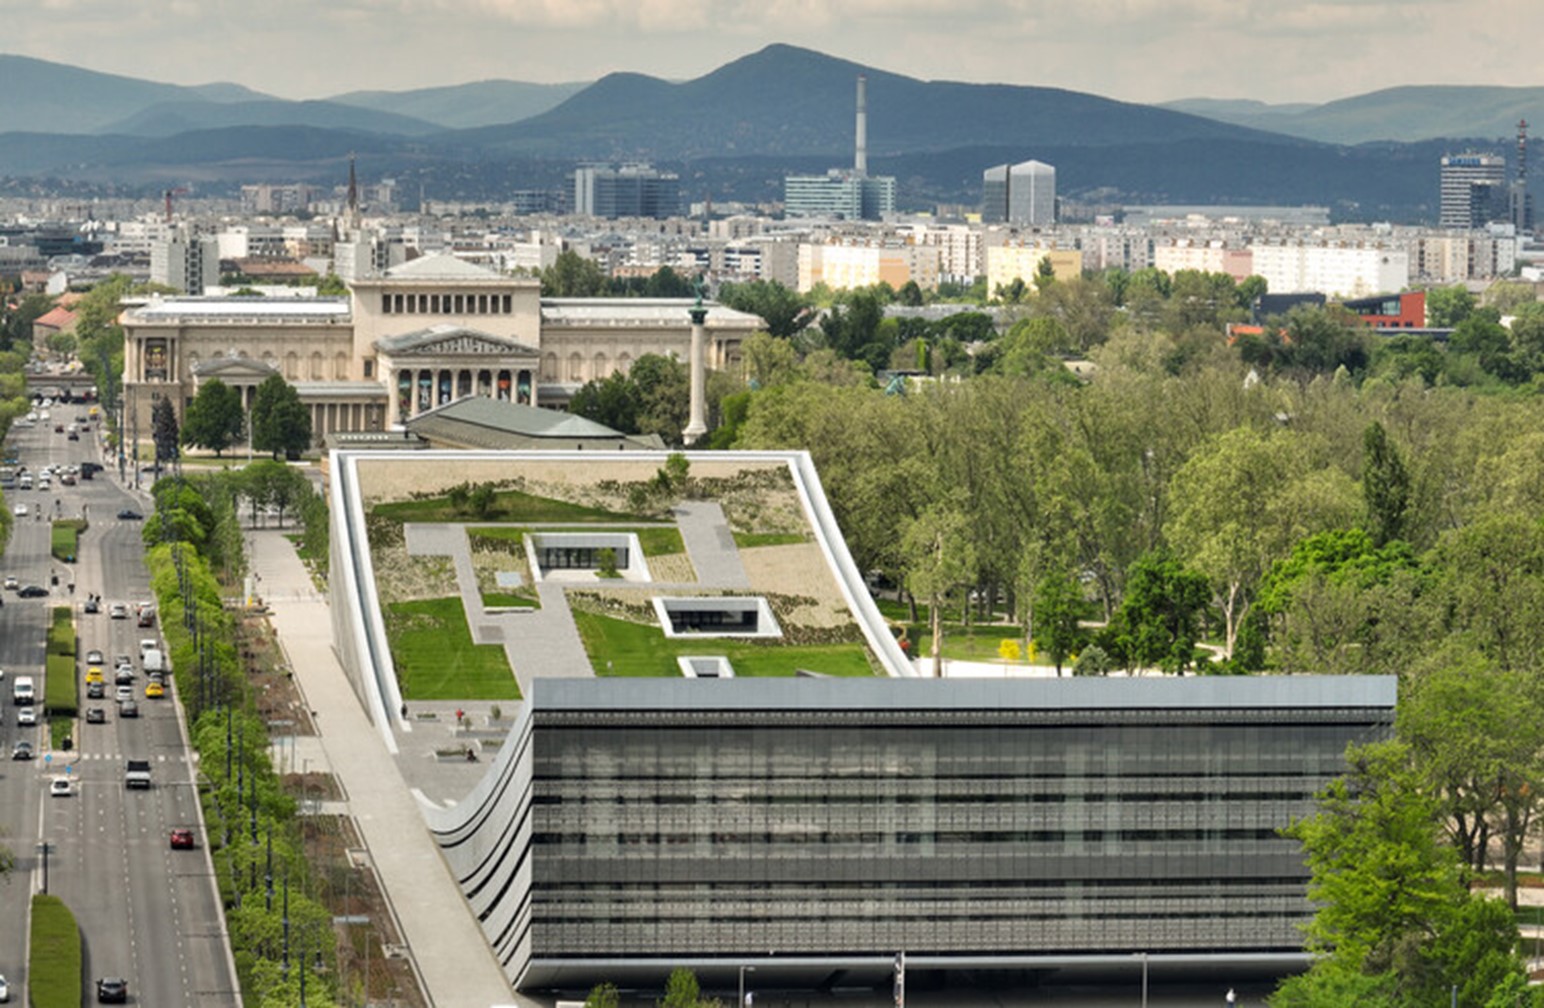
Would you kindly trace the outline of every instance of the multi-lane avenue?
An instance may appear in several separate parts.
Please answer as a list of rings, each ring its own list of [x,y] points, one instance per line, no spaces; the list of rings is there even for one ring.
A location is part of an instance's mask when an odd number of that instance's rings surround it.
[[[6,490],[5,507],[27,506],[0,561],[0,575],[49,588],[49,598],[24,598],[5,590],[0,611],[0,666],[5,672],[0,738],[6,760],[0,772],[0,837],[18,859],[11,892],[36,891],[43,885],[43,844],[47,845],[47,886],[74,911],[84,939],[86,1001],[95,1002],[94,977],[119,976],[128,979],[130,1003],[160,1006],[239,1005],[207,850],[199,821],[193,772],[175,702],[175,674],[166,699],[146,699],[139,641],[159,637],[159,626],[140,628],[133,617],[133,603],[149,598],[148,576],[143,563],[142,520],[116,517],[122,510],[146,511],[145,500],[122,489],[106,472],[93,479],[42,490]],[[69,604],[76,615],[79,654],[98,649],[105,655],[106,698],[90,701],[81,685],[81,718],[74,724],[72,750],[49,750],[47,725],[21,726],[10,688],[17,675],[32,675],[43,691],[44,639],[49,608]],[[100,460],[93,431],[72,442],[53,427],[76,420],[86,407],[62,404],[51,407],[52,419],[11,433],[5,449],[35,474],[47,466]],[[16,912],[0,914],[0,965],[18,999],[26,987],[24,900],[6,900]],[[49,557],[50,518],[56,515],[89,519],[76,564],[63,564]],[[138,672],[132,687],[140,717],[122,718],[114,698],[113,658],[129,654]],[[148,791],[124,788],[125,760],[149,759],[155,784]],[[193,826],[198,845],[193,850],[171,849],[170,831]],[[31,739],[39,756],[30,762],[8,760],[18,738]],[[61,776],[73,784],[69,796],[50,796],[50,783]],[[84,613],[84,600],[93,593],[103,599],[100,614]],[[108,614],[112,602],[128,603],[130,618],[114,619]],[[105,723],[85,723],[89,706],[103,709]]]

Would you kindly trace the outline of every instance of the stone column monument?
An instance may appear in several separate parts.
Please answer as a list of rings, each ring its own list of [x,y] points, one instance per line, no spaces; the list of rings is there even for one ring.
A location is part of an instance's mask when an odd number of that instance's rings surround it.
[[[707,431],[705,420],[705,384],[706,380],[705,347],[705,321],[708,309],[703,304],[703,294],[706,284],[700,275],[696,281],[697,301],[688,311],[691,320],[690,369],[690,398],[689,421],[683,432],[683,442],[690,447]]]

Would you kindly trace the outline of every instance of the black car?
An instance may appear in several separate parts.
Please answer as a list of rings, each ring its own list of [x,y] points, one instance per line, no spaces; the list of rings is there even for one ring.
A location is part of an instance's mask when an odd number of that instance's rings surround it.
[[[12,755],[12,760],[31,760],[34,754],[32,744],[24,739],[16,742],[13,748]]]
[[[92,707],[87,709],[86,716],[86,722],[89,724],[101,724],[106,722],[105,709],[98,707]]]
[[[97,983],[97,998],[99,1003],[125,1003],[127,999],[127,982],[122,978],[98,978]]]
[[[133,509],[125,508],[117,513],[118,520],[135,521],[143,520],[143,515]]]
[[[49,593],[48,589],[39,585],[31,584],[23,587],[18,590],[18,596],[24,598],[36,598],[47,597]]]
[[[88,614],[96,614],[100,613],[100,603],[94,598],[89,598],[83,605],[83,613]]]
[[[105,698],[105,687],[104,683],[98,682],[87,683],[87,699],[101,699]]]

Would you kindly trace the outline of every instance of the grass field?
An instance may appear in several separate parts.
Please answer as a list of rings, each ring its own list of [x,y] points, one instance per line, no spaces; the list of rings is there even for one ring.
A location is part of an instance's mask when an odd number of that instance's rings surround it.
[[[636,516],[581,506],[563,501],[541,497],[514,490],[506,490],[496,493],[490,513],[475,516],[466,511],[456,511],[445,496],[377,504],[373,510],[375,514],[398,521],[409,522],[628,522],[641,520]]]
[[[473,644],[460,597],[391,603],[385,614],[387,635],[404,700],[491,700],[520,699],[520,691],[501,646]]]
[[[78,553],[78,538],[85,524],[80,518],[53,522],[51,528],[51,555],[62,562],[73,563]]]
[[[480,595],[485,608],[507,608],[511,607],[524,608],[540,608],[539,599],[507,592],[485,592]]]
[[[723,655],[729,659],[737,676],[793,676],[800,669],[837,676],[866,676],[874,674],[862,644],[822,645],[766,645],[727,638],[705,637],[693,639],[666,638],[661,629],[601,615],[576,611],[573,615],[593,668],[599,676],[660,677],[679,677],[678,655]]]
[[[32,1008],[80,1008],[82,1001],[82,952],[80,931],[72,912],[58,897],[41,893],[32,896],[31,932],[28,993]]]
[[[78,713],[79,691],[75,661],[72,656],[50,654],[46,656],[43,698],[46,713],[51,716],[73,717]]]

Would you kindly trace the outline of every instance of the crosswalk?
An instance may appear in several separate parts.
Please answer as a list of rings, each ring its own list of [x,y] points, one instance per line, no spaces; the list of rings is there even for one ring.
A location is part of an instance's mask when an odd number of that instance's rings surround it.
[[[35,761],[41,764],[48,762],[56,765],[73,764],[84,761],[121,761],[131,757],[126,753],[88,752],[72,752],[68,754],[55,753],[52,760],[46,761],[41,758]],[[146,758],[154,762],[182,764],[189,762],[187,758],[179,754],[171,755],[159,754],[154,756],[144,757],[135,756],[134,758]]]

